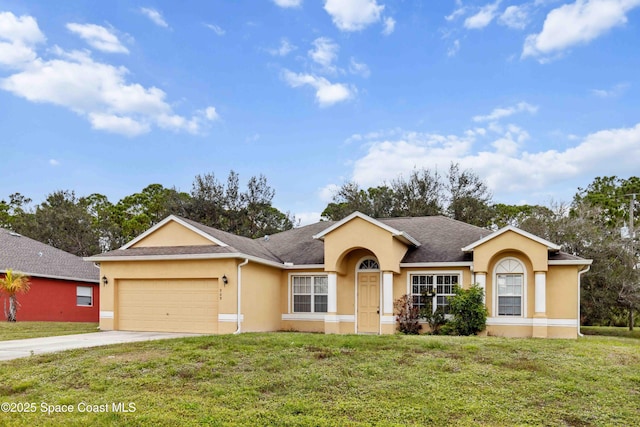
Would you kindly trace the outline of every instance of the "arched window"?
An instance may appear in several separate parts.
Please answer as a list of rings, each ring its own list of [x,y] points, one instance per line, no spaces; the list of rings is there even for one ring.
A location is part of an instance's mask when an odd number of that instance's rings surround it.
[[[359,271],[364,270],[379,270],[379,266],[378,262],[374,259],[365,259],[359,264],[358,269]]]
[[[498,316],[523,316],[524,308],[524,295],[525,269],[522,263],[518,260],[514,258],[507,258],[500,261],[495,268],[495,286],[497,298],[497,312]]]

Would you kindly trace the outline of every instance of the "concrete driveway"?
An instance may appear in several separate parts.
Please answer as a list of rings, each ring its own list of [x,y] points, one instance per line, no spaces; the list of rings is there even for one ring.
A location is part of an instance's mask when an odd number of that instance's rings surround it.
[[[0,341],[0,361],[8,360],[40,354],[57,352],[72,349],[93,347],[114,344],[154,340],[186,337],[193,336],[200,336],[201,334],[177,333],[147,332],[110,331],[71,335],[4,341]]]

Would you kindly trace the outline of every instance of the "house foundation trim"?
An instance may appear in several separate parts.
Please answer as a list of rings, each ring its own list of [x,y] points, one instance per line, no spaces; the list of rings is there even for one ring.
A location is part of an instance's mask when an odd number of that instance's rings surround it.
[[[228,314],[220,314],[219,312],[218,317],[218,321],[221,322],[226,322],[235,323],[238,321],[238,317],[236,313]],[[240,322],[244,322],[244,316],[242,313],[240,316]]]
[[[396,317],[392,315],[391,316],[385,315],[387,316],[381,316],[381,324],[395,324],[396,322]]]
[[[563,327],[577,327],[578,323],[576,319],[563,319],[541,318],[513,318],[489,317],[487,320],[487,325],[494,326],[540,326]]]
[[[351,322],[355,322],[355,315],[338,315],[319,313],[293,313],[289,314],[282,314],[281,320],[286,321],[317,321],[331,323],[338,323],[343,322],[347,323]]]

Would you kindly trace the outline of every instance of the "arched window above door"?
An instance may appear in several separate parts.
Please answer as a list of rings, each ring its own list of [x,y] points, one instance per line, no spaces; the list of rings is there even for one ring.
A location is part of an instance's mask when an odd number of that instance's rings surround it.
[[[359,271],[366,270],[379,270],[379,266],[378,262],[374,259],[365,259],[359,264],[358,269]]]

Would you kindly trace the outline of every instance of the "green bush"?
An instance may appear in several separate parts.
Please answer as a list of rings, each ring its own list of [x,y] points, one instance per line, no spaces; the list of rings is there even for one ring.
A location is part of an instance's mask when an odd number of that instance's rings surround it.
[[[421,311],[421,317],[425,319],[428,323],[430,328],[430,335],[442,335],[441,329],[448,323],[448,321],[445,316],[445,314],[441,307],[437,307],[435,311],[432,308],[432,303],[428,303],[426,307]]]
[[[450,312],[453,316],[453,320],[450,323],[452,330],[458,335],[474,335],[484,330],[486,326],[487,311],[483,301],[484,293],[482,289],[476,284],[467,289],[463,289],[457,286],[454,291],[455,295],[449,299],[449,306]]]

